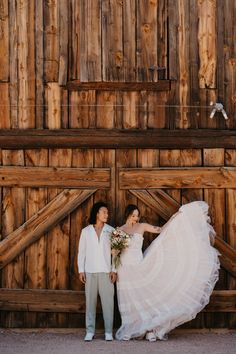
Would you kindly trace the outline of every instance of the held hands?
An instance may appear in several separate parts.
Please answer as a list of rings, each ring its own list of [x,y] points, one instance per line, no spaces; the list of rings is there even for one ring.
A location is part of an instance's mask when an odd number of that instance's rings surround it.
[[[84,285],[86,282],[86,276],[84,272],[80,273],[79,274],[79,279]]]
[[[113,248],[111,251],[112,256],[114,257],[118,256],[118,255],[120,252],[121,251]]]
[[[113,283],[114,284],[117,279],[117,273],[113,272],[109,272],[111,273],[109,274],[111,283]]]

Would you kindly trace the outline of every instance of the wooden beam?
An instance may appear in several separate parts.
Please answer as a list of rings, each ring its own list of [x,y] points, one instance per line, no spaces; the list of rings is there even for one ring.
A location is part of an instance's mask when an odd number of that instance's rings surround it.
[[[210,303],[205,307],[204,312],[236,312],[236,290],[214,290],[210,299]]]
[[[72,188],[110,188],[110,168],[67,168],[45,167],[38,167],[0,166],[0,186],[8,187],[12,186],[17,187],[49,187]]]
[[[7,265],[10,262],[30,245],[36,241],[45,233],[64,218],[96,191],[96,189],[92,190],[82,190],[72,189],[70,190],[65,190],[58,195],[37,213],[17,229],[0,242],[0,269]]]
[[[0,291],[0,310],[9,311],[24,311],[57,312],[79,312],[85,313],[85,295],[83,291],[57,290],[33,289],[10,289],[2,288]]]
[[[74,80],[68,82],[66,86],[67,90],[71,91],[88,90],[96,90],[103,91],[101,90],[110,91],[169,91],[171,88],[171,80],[160,80],[156,82],[116,82],[112,81],[102,82],[101,81],[95,82],[82,82],[78,80]]]
[[[220,260],[221,266],[227,270],[232,276],[236,278],[236,250],[227,243],[221,238],[217,236],[215,238],[215,242],[214,246],[218,249],[221,254]]]
[[[161,190],[152,191],[144,190],[130,190],[130,192],[141,200],[148,206],[155,210],[160,216],[166,220],[167,220],[179,209],[180,205],[173,198],[163,191]]]
[[[225,130],[201,129],[197,130],[187,129],[178,130],[156,129],[145,130],[137,129],[70,129],[45,130],[39,129],[28,129],[24,130],[14,129],[0,129],[0,148],[7,149],[28,149],[51,148],[138,148],[160,148],[164,149],[207,148],[235,148],[236,144],[236,130]]]
[[[121,189],[146,189],[169,188],[211,188],[236,188],[236,167],[207,167],[201,168],[190,167],[188,168],[121,168],[119,174],[119,185]]]
[[[0,310],[5,311],[25,311],[48,312],[60,312],[83,313],[85,312],[85,295],[83,291],[59,290],[29,289],[10,289],[2,288],[0,291]],[[210,302],[203,311],[206,312],[236,312],[236,290],[216,290],[218,291],[213,291]],[[101,307],[99,303],[98,308],[98,312],[101,312]]]

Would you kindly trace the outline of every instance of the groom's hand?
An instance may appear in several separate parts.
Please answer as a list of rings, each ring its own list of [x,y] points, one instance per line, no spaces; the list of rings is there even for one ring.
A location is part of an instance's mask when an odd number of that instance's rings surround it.
[[[86,276],[84,272],[80,273],[79,274],[79,279],[84,285],[86,282]]]
[[[117,278],[117,273],[113,272],[110,272],[110,279],[112,283],[116,283],[115,282]]]

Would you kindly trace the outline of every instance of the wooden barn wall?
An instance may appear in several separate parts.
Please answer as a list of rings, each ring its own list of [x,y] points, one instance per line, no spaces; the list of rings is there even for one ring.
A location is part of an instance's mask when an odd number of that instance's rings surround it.
[[[1,99],[0,128],[90,128],[94,127],[140,128],[236,128],[236,51],[235,47],[236,35],[235,23],[236,11],[234,0],[128,0],[50,0],[28,1],[1,0],[0,5],[0,95]],[[165,73],[159,71],[159,78],[171,79],[171,91],[107,91],[91,90],[69,91],[64,87],[70,80],[79,80],[83,82],[103,81],[118,82],[142,82],[158,80],[158,67],[165,68]],[[217,114],[215,119],[209,119],[211,101],[223,103],[230,119],[226,122],[221,115]]]
[[[38,240],[27,247],[9,263],[2,268],[1,275],[1,288],[28,290],[26,289],[84,291],[84,287],[78,279],[77,260],[77,251],[81,228],[87,225],[90,209],[93,203],[102,199],[108,202],[110,213],[109,222],[113,225],[120,225],[123,221],[124,206],[129,203],[137,203],[142,213],[142,221],[160,225],[164,224],[166,218],[152,208],[127,189],[124,189],[119,181],[119,172],[121,168],[168,168],[183,167],[187,168],[218,167],[236,167],[236,152],[232,149],[187,149],[183,150],[133,149],[42,149],[18,151],[1,150],[1,165],[5,167],[10,166],[45,167],[49,166],[58,167],[88,168],[107,167],[111,168],[110,177],[111,182],[109,188],[101,188],[61,221],[46,234],[42,234]],[[181,188],[173,183],[171,188],[161,190],[180,204],[196,200],[206,200],[210,207],[210,214],[213,224],[218,236],[235,248],[235,207],[236,189],[224,188],[204,188],[196,187]],[[64,189],[53,187],[21,187],[19,181],[19,186],[2,187],[1,200],[1,240],[18,228],[27,220],[41,209]],[[15,293],[15,299],[6,299],[6,304],[0,301],[0,307],[5,305],[9,302],[15,309],[18,302],[18,311],[1,311],[1,327],[76,327],[84,325],[84,304],[80,305],[82,310],[68,311],[57,309],[55,313],[44,311],[46,305],[38,303],[36,312],[33,311],[33,293],[21,299],[21,294]],[[223,308],[218,312],[202,313],[184,327],[235,327],[235,315],[231,313],[224,313]],[[216,290],[226,290],[235,289],[235,279],[223,267],[220,272],[220,278],[216,286]],[[148,246],[153,239],[154,235],[145,235],[144,247]],[[162,206],[166,213],[170,212],[168,206]],[[56,304],[59,299],[58,295],[52,300]],[[99,316],[97,325],[102,325],[102,320]],[[116,326],[119,322],[119,318],[116,312]],[[31,312],[25,311],[28,305]],[[172,175],[171,169],[169,175],[170,179]],[[160,190],[154,189],[154,194]],[[208,183],[212,180],[210,175]],[[40,296],[39,292],[34,296]],[[64,185],[68,184],[65,179]],[[49,302],[48,307],[53,304]]]
[[[131,129],[178,129],[201,128],[236,129],[236,6],[234,0],[37,0],[0,0],[0,129],[74,129],[78,128]],[[111,182],[109,188],[100,188],[77,208],[5,266],[0,273],[1,287],[13,289],[63,290],[84,291],[78,279],[76,260],[80,231],[87,223],[89,211],[94,201],[106,199],[110,207],[110,223],[116,225],[121,223],[123,206],[130,202],[138,203],[144,220],[153,223],[165,223],[161,216],[127,190],[120,189],[118,173],[120,168],[193,167],[236,167],[236,149],[179,149],[177,145],[175,149],[93,149],[87,148],[0,150],[0,166],[72,168],[111,168]],[[18,228],[63,191],[63,187],[1,186],[0,241]],[[236,188],[192,188],[180,189],[174,185],[165,191],[179,203],[202,199],[209,203],[212,220],[218,235],[235,248],[235,216]],[[1,327],[76,327],[84,325],[84,307],[79,311],[48,312],[42,305],[42,311],[26,311],[27,306],[22,303],[18,311],[2,311],[0,317]],[[156,90],[68,90],[66,85],[73,80],[84,82],[154,82],[170,80],[171,90],[160,91]],[[236,314],[222,312],[216,313],[202,313],[186,327],[236,327]],[[217,289],[235,290],[235,278],[222,268]],[[230,119],[226,121],[218,112],[213,120],[209,119],[211,101],[222,101]],[[153,238],[149,234],[144,242],[146,247]],[[116,325],[120,321],[116,313]],[[158,71],[158,67],[166,70]]]

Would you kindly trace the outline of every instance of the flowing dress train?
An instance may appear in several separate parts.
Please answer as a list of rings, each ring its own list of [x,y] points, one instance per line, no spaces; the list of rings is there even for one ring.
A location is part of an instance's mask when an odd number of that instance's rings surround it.
[[[121,256],[121,264],[118,269],[117,294],[122,323],[116,334],[116,338],[120,340],[134,338],[144,335],[149,330],[153,330],[157,338],[164,339],[166,334],[174,328],[194,318],[207,304],[218,277],[219,268],[218,251],[210,244],[216,234],[209,222],[207,202],[197,201],[182,206],[179,210],[167,223],[160,234],[142,254],[143,235],[138,233],[133,234],[129,247],[125,249]]]

